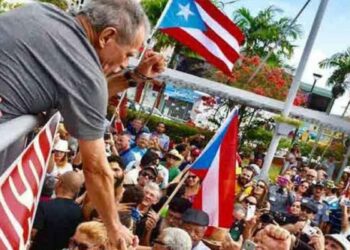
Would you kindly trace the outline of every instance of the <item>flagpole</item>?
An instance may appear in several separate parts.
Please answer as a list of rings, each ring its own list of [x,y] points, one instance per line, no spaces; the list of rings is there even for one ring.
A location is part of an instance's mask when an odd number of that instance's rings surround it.
[[[173,0],[168,0],[168,1],[161,15],[157,21],[156,25],[152,28],[151,32],[146,42],[146,46],[145,47],[141,53],[140,57],[139,58],[138,64],[140,63],[144,56],[147,49],[151,49],[154,47],[154,43],[152,43],[152,39],[154,35],[158,29],[166,14],[170,7]]]

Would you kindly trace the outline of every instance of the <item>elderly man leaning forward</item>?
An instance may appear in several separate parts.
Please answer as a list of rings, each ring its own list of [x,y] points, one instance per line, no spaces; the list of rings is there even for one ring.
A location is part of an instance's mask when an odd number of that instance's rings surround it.
[[[138,67],[133,70],[126,70],[128,58],[138,53],[149,30],[149,22],[140,4],[135,0],[89,0],[75,16],[73,16],[49,4],[32,3],[6,13],[0,16],[0,46],[2,50],[0,54],[0,96],[0,124],[25,114],[38,114],[55,108],[61,112],[68,132],[78,139],[83,162],[87,190],[107,228],[109,238],[115,246],[121,237],[129,243],[133,243],[134,237],[119,221],[114,201],[113,182],[113,175],[106,158],[103,138],[105,117],[108,97],[131,86],[157,76],[164,70],[164,58],[151,50],[147,53]]]

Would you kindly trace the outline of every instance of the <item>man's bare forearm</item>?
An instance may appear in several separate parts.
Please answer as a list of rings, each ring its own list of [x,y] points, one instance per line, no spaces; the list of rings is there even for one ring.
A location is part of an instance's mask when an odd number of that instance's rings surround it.
[[[90,198],[102,219],[106,226],[109,232],[116,232],[120,223],[119,222],[115,202],[113,184],[113,174],[108,165],[104,150],[104,144],[103,139],[95,141],[86,141],[80,142],[80,145],[83,163],[83,168],[85,179],[85,184]]]

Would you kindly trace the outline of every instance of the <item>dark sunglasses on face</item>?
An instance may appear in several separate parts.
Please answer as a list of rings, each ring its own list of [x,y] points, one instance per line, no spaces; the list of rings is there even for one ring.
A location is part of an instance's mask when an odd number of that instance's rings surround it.
[[[256,202],[253,202],[248,200],[244,200],[245,203],[251,205],[256,205]]]
[[[146,177],[148,177],[149,180],[154,180],[155,178],[153,175],[146,172],[142,172],[141,175],[141,176]]]
[[[190,175],[186,178],[189,179],[195,179],[197,177],[194,175]]]
[[[264,189],[265,187],[265,185],[263,184],[256,184],[256,188],[257,187]]]
[[[314,212],[308,208],[302,207],[301,206],[301,211],[303,211],[307,213],[308,214],[314,214]]]
[[[87,244],[78,242],[74,239],[70,239],[69,244],[69,249],[70,249],[74,250],[72,249],[84,250],[88,250],[89,248],[89,246]]]

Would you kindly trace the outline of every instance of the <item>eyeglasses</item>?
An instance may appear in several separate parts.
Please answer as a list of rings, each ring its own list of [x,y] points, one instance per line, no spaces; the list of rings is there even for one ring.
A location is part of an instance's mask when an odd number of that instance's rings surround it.
[[[189,179],[195,179],[197,177],[194,175],[190,175],[186,178]]]
[[[257,187],[264,189],[265,189],[265,185],[263,184],[256,184],[256,188]]]
[[[245,203],[251,205],[257,205],[257,203],[255,201],[253,202],[254,201],[244,200]]]
[[[90,248],[95,247],[95,244],[94,246],[90,246],[84,243],[81,243],[77,241],[74,239],[70,239],[69,244],[69,249],[74,250],[72,249],[84,250],[88,250]]]
[[[149,180],[154,180],[155,178],[155,176],[146,172],[142,172],[141,175],[141,176],[146,177],[148,177]]]
[[[314,212],[310,209],[305,207],[301,207],[301,211],[303,211],[307,213],[308,214],[314,214]]]

